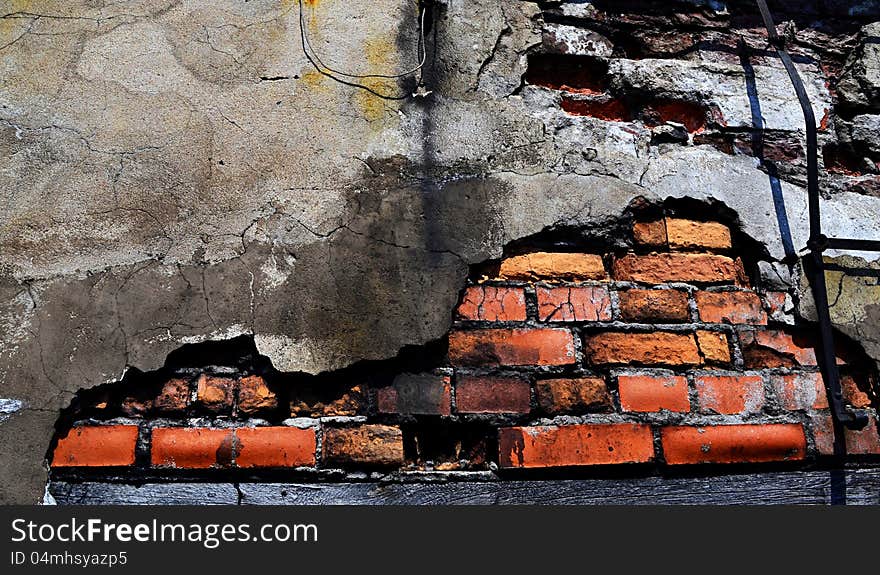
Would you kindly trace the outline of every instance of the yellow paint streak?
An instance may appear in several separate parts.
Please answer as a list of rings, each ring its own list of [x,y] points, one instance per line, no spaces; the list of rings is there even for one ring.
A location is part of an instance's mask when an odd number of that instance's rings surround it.
[[[387,74],[394,70],[395,52],[393,44],[384,36],[367,40],[365,48],[365,55],[370,73],[383,73]],[[386,109],[387,101],[366,90],[360,90],[355,97],[355,101],[366,119],[371,122],[375,122],[383,117]],[[380,78],[364,78],[361,83],[363,85],[379,94],[388,95],[396,95],[398,90],[396,81],[392,79]]]
[[[307,86],[312,89],[316,89],[322,86],[326,80],[326,76],[317,71],[309,71],[302,74],[301,82]]]

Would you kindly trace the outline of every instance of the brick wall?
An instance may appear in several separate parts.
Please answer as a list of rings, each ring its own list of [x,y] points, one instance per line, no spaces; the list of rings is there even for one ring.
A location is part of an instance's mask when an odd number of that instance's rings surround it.
[[[225,366],[192,366],[170,369],[84,393],[62,417],[51,463],[56,476],[211,474],[288,470],[314,478],[343,480],[408,469],[435,472],[493,470],[503,478],[518,476],[513,469],[637,465],[658,471],[667,466],[780,463],[792,466],[814,465],[833,453],[835,435],[810,326],[800,326],[788,312],[791,294],[763,289],[748,276],[756,263],[745,238],[719,221],[696,221],[671,211],[637,217],[614,249],[597,249],[596,243],[542,239],[516,246],[502,260],[475,267],[456,309],[452,328],[445,341],[408,352],[407,358],[364,364],[317,377],[277,373],[268,366],[235,358]],[[850,457],[880,456],[877,420],[876,373],[857,347],[842,343],[838,355],[846,401],[869,412],[869,426],[839,435]]]

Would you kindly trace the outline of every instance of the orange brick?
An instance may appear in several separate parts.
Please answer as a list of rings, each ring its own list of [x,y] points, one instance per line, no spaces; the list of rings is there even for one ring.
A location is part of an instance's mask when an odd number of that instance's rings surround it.
[[[499,278],[503,279],[525,281],[541,280],[552,281],[571,281],[604,280],[607,276],[601,257],[593,254],[536,252],[528,254],[506,258],[500,263]]]
[[[155,466],[194,469],[231,466],[235,456],[235,437],[232,429],[188,428],[172,428],[155,428],[152,432],[151,464]]]
[[[857,430],[843,428],[845,440],[846,453],[850,455],[880,455],[880,435],[876,418],[871,414],[868,424],[864,428]],[[834,452],[834,433],[832,416],[827,412],[818,412],[812,415],[811,419],[816,447],[820,454],[831,456]]]
[[[449,337],[449,358],[453,365],[462,366],[533,365],[563,365],[575,363],[576,359],[573,334],[569,331],[564,329],[538,328],[540,329],[493,329],[470,331],[453,331]]]
[[[681,322],[689,320],[688,299],[685,293],[675,290],[649,290],[633,289],[619,293],[619,304],[621,317],[624,321],[643,322]]]
[[[605,411],[609,409],[611,404],[610,397],[604,379],[597,377],[586,377],[588,378],[554,379],[539,380],[536,384],[537,397],[540,408],[546,413],[551,415],[573,413],[581,413],[591,411]]]
[[[585,343],[585,355],[593,364],[635,364],[658,365],[699,365],[701,361],[693,335],[667,332],[635,333],[605,332],[588,336]]]
[[[696,330],[696,337],[699,350],[707,362],[714,363],[729,363],[731,359],[729,341],[727,335],[723,333],[704,330]]]
[[[849,375],[845,375],[840,378],[843,397],[851,406],[861,408],[870,407],[872,402],[870,397],[864,389],[871,389],[872,385],[867,376],[863,374],[859,374],[858,378]]]
[[[465,320],[498,321],[524,321],[526,317],[526,311],[525,294],[523,288],[484,286],[471,286],[466,289],[462,301],[457,310],[457,318]]]
[[[300,429],[292,427],[255,427],[236,429],[238,451],[235,458],[236,466],[245,468],[258,467],[288,467],[315,466],[316,436],[314,429]]]
[[[640,245],[653,247],[664,246],[667,244],[667,236],[665,222],[664,218],[658,220],[643,222],[635,222],[633,226],[633,234],[635,242]]]
[[[719,283],[736,283],[742,280],[741,264],[727,256],[706,254],[663,253],[665,254],[637,255],[630,254],[615,260],[613,268],[614,280],[629,281],[656,284],[672,282]]]
[[[322,458],[326,464],[346,466],[350,465],[387,466],[403,464],[404,457],[402,432],[398,427],[383,425],[369,424],[352,427],[344,427],[340,428],[328,427],[323,430],[322,451]]]
[[[777,397],[782,407],[787,410],[825,409],[829,406],[824,383],[821,375],[817,373],[798,373],[800,374],[776,375],[771,375],[770,380],[774,388]]]
[[[624,411],[639,412],[656,412],[662,410],[677,412],[686,412],[690,411],[687,379],[681,376],[619,375],[618,380],[619,394],[621,407]]]
[[[456,382],[456,408],[459,413],[529,413],[531,391],[529,382],[521,378],[513,377],[483,376],[459,376]]]
[[[59,439],[53,454],[52,467],[105,467],[128,466],[133,465],[135,461],[135,451],[138,435],[138,427],[133,425],[110,425],[106,426],[88,426],[72,428],[65,437]]]
[[[155,399],[154,404],[155,409],[161,413],[179,413],[184,411],[188,405],[190,396],[189,381],[179,378],[172,378],[165,382],[160,393]]]
[[[596,424],[561,426],[515,427],[499,429],[499,462],[501,467],[538,468],[650,462],[654,456],[652,429],[646,424],[622,424]]]
[[[701,321],[711,323],[767,325],[767,316],[762,307],[761,299],[755,293],[742,291],[730,292],[714,292],[698,291],[695,296],[698,310]]]
[[[802,336],[795,336],[782,331],[770,330],[742,331],[740,336],[745,367],[752,369],[807,366],[816,366],[816,356],[809,339]]]
[[[202,407],[210,411],[219,413],[231,410],[233,399],[233,392],[235,385],[235,380],[225,377],[217,377],[203,374],[199,376],[197,383],[197,400]]]
[[[726,226],[716,222],[701,222],[684,219],[668,218],[666,222],[667,239],[671,249],[695,249],[726,250],[732,247],[730,229]]]
[[[246,414],[252,414],[269,411],[276,409],[278,404],[276,395],[266,384],[264,379],[259,376],[250,376],[241,378],[239,382],[239,410]]]
[[[607,288],[590,286],[558,287],[553,288],[537,287],[538,313],[540,321],[556,321],[560,322],[579,321],[610,321],[612,317],[610,296]]]
[[[699,405],[701,410],[724,414],[752,413],[760,411],[764,403],[764,394],[763,381],[760,376],[700,376],[695,379]]]
[[[664,455],[668,464],[678,464],[764,462],[800,460],[805,457],[806,440],[803,428],[800,424],[759,424],[755,425],[728,425],[708,427],[696,427],[678,426],[661,428],[661,438]]]

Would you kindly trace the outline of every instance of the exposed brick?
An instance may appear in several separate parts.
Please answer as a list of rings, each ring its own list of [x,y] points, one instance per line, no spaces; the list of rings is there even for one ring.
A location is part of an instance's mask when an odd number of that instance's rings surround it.
[[[404,457],[402,433],[399,428],[385,425],[362,425],[355,427],[345,427],[341,428],[325,427],[323,432],[322,447],[322,460],[329,465],[365,465],[386,466],[403,464]]]
[[[665,253],[661,254],[641,255],[630,254],[615,260],[613,267],[614,280],[630,281],[654,284],[670,282],[721,283],[736,283],[742,281],[741,264],[727,256],[706,254]]]
[[[595,364],[629,364],[662,365],[697,365],[701,363],[694,336],[690,334],[684,334],[665,332],[637,333],[605,332],[587,336],[584,351],[588,360]]]
[[[418,414],[451,415],[451,382],[448,376],[426,373],[417,374],[409,373],[404,373],[396,376],[391,384],[377,390],[377,401],[379,413]]]
[[[811,409],[823,409],[829,406],[826,392],[822,376],[818,373],[797,373],[799,374],[771,375],[770,379],[778,399],[782,407],[787,410],[793,411]]]
[[[538,468],[650,462],[654,457],[653,438],[650,425],[624,423],[626,424],[596,424],[560,426],[513,427],[499,429],[499,462],[502,467]]]
[[[201,407],[209,411],[218,413],[228,411],[231,409],[233,401],[233,393],[235,385],[235,380],[225,377],[219,377],[203,374],[199,376],[197,383],[197,399]]]
[[[633,226],[633,234],[635,242],[640,245],[653,247],[664,246],[667,244],[667,239],[666,228],[664,219],[644,222],[635,222]]]
[[[650,290],[632,289],[619,293],[619,306],[621,317],[624,321],[641,322],[681,322],[689,320],[688,299],[686,293],[676,290]]]
[[[601,257],[593,254],[536,252],[504,259],[501,263],[498,276],[502,279],[526,281],[540,280],[553,281],[571,281],[602,280],[608,278]]]
[[[130,417],[139,417],[145,415],[152,409],[154,402],[154,390],[151,394],[150,388],[133,390],[130,394],[123,398],[121,402],[120,408],[123,414]]]
[[[861,375],[857,378],[850,375],[843,375],[840,379],[843,397],[851,406],[861,408],[871,406],[872,401],[868,393],[863,389],[871,389],[871,383],[867,381],[867,376]]]
[[[610,321],[612,317],[610,296],[606,287],[590,286],[578,286],[574,287],[557,287],[553,288],[537,287],[538,312],[540,321],[558,321],[562,322],[575,321]]]
[[[760,376],[697,376],[695,380],[700,410],[724,414],[754,413],[760,411],[764,403],[764,394],[763,381]]]
[[[166,414],[177,414],[185,411],[190,399],[190,389],[188,380],[181,378],[171,378],[165,382],[160,393],[154,400],[154,407],[159,413]]]
[[[696,330],[696,338],[699,350],[707,362],[714,363],[729,363],[731,360],[729,340],[727,335],[723,333],[704,330]]]
[[[453,365],[464,366],[521,365],[563,365],[575,363],[576,359],[575,354],[574,339],[570,331],[562,329],[540,328],[542,329],[494,329],[471,331],[453,331],[449,337],[449,357]]]
[[[316,436],[314,429],[300,429],[292,427],[255,427],[236,429],[235,434],[238,440],[238,451],[235,458],[236,466],[245,468],[258,467],[288,467],[315,466]]]
[[[365,410],[367,403],[367,397],[361,385],[329,385],[324,387],[312,386],[298,386],[291,391],[292,396],[289,402],[290,413],[292,417],[320,417],[343,416],[354,416]]]
[[[714,292],[698,291],[695,296],[700,319],[705,322],[714,323],[767,325],[767,316],[762,307],[761,299],[754,292],[746,291],[724,292]]]
[[[456,408],[459,413],[528,413],[530,409],[530,384],[522,378],[512,377],[482,376],[458,376],[456,382]]]
[[[740,332],[744,362],[746,367],[755,369],[766,368],[809,366],[816,366],[816,356],[809,339],[801,336],[794,336],[783,331],[769,330],[757,330]]]
[[[104,467],[127,466],[134,464],[135,460],[135,451],[138,435],[138,427],[133,425],[110,425],[106,426],[86,426],[72,428],[65,437],[60,438],[54,451],[52,463],[52,467]]]
[[[850,455],[880,455],[880,434],[878,434],[878,426],[876,418],[871,414],[868,424],[864,428],[857,430],[843,428],[845,440],[846,453]],[[831,414],[826,411],[813,413],[811,420],[816,448],[821,455],[834,455],[834,435],[833,420]]]
[[[800,424],[765,424],[747,425],[743,424],[706,427],[673,426],[661,428],[661,439],[665,459],[668,464],[677,464],[763,462],[801,460],[805,457],[806,441],[803,428]]]
[[[542,411],[550,415],[601,411],[607,411],[611,405],[610,397],[604,379],[599,377],[549,379],[541,380],[536,383],[537,400]]]
[[[524,321],[526,317],[526,311],[525,294],[523,288],[509,287],[479,286],[471,286],[466,289],[462,301],[457,310],[457,318],[465,320],[498,321]]]
[[[726,226],[716,222],[701,222],[684,219],[668,218],[666,222],[667,237],[670,248],[675,249],[693,249],[726,250],[732,247],[730,229]]]
[[[787,303],[789,295],[785,292],[765,292],[762,297],[764,302],[765,308],[767,310],[769,317],[777,321],[781,320],[785,316]]]
[[[155,428],[152,432],[151,464],[155,466],[191,469],[201,469],[213,467],[230,467],[234,459],[236,439],[232,429],[186,428]]]
[[[690,408],[687,379],[681,376],[619,375],[618,384],[621,407],[624,411],[639,412],[656,412],[664,409],[675,412],[688,412]]]
[[[239,400],[238,407],[241,412],[247,414],[252,414],[269,411],[276,409],[278,404],[276,395],[266,384],[264,379],[259,376],[249,376],[241,378],[239,382]]]

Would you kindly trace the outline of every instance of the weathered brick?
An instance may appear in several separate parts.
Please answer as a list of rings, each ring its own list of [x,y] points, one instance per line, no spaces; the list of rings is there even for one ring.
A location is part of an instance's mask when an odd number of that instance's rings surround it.
[[[523,365],[563,365],[575,363],[576,359],[573,334],[569,331],[562,329],[540,328],[538,329],[493,329],[470,331],[453,331],[449,337],[449,357],[453,365],[464,366]]]
[[[360,384],[348,385],[299,386],[292,389],[289,404],[290,413],[292,417],[315,417],[354,416],[364,411],[368,403],[366,393]]]
[[[763,325],[767,325],[767,315],[763,309],[760,298],[753,292],[748,291],[716,292],[698,291],[695,295],[698,311],[701,321],[709,323],[717,323]]]
[[[670,464],[765,462],[800,460],[805,457],[806,440],[803,428],[800,424],[758,424],[752,425],[743,424],[705,427],[674,426],[661,428],[662,446],[666,462]]]
[[[657,365],[699,365],[701,361],[693,334],[685,334],[664,332],[638,333],[604,332],[587,336],[584,352],[589,361],[595,364],[634,364]]]
[[[558,253],[536,252],[503,259],[501,263],[498,276],[502,279],[525,281],[543,280],[548,281],[573,281],[602,280],[608,278],[601,257],[593,254],[575,253]]]
[[[868,424],[862,429],[854,430],[843,427],[846,453],[850,455],[880,455],[880,435],[876,418],[871,414]],[[816,448],[821,455],[834,455],[834,435],[833,420],[830,412],[816,412],[810,416]]]
[[[697,344],[700,352],[708,363],[729,363],[731,360],[729,340],[727,334],[705,330],[696,330],[696,336]]]
[[[871,389],[872,385],[866,374],[858,374],[857,376],[847,375],[842,375],[840,379],[843,397],[851,406],[862,408],[871,406],[872,401],[865,389]]]
[[[186,410],[190,397],[190,393],[189,380],[182,378],[171,378],[164,383],[161,392],[155,399],[153,404],[156,411],[163,414],[178,414]]]
[[[457,310],[457,318],[465,320],[498,321],[524,321],[526,317],[525,293],[523,288],[511,287],[476,286],[466,288],[462,301]]]
[[[556,321],[560,322],[579,321],[610,321],[612,317],[610,296],[606,287],[594,286],[577,286],[573,287],[557,287],[553,288],[537,287],[538,314],[541,321]]]
[[[641,424],[594,424],[563,426],[512,427],[499,429],[499,462],[501,467],[537,468],[649,462],[654,458],[653,438],[650,426]]]
[[[688,299],[686,293],[676,290],[650,290],[632,289],[618,293],[621,318],[625,321],[640,322],[681,322],[689,320]]]
[[[640,255],[630,254],[615,260],[613,267],[614,280],[629,281],[653,284],[672,282],[716,283],[732,283],[743,282],[742,264],[724,255],[671,253]]]
[[[780,404],[784,409],[794,411],[812,409],[823,409],[829,406],[824,383],[822,377],[819,373],[797,373],[799,374],[771,375],[770,380]]]
[[[153,466],[192,469],[201,469],[213,467],[228,467],[232,465],[236,449],[236,440],[233,429],[190,428],[169,428],[153,428],[152,435],[151,462]]]
[[[672,218],[666,218],[666,229],[669,246],[673,249],[693,249],[726,250],[732,247],[730,228],[717,222],[702,222],[684,219]]]
[[[133,425],[109,425],[107,426],[85,426],[72,428],[65,437],[59,439],[53,454],[52,467],[104,467],[129,466],[135,463],[135,451],[138,435],[138,427]]]
[[[451,382],[448,376],[429,373],[402,373],[395,377],[392,384],[378,389],[376,394],[379,413],[451,415]]]
[[[528,413],[530,409],[530,386],[527,380],[515,377],[481,376],[458,376],[456,382],[456,408],[459,413]]]
[[[654,221],[638,222],[633,223],[633,234],[636,244],[644,246],[657,247],[667,245],[667,239],[665,219],[652,220]]]
[[[609,410],[611,404],[610,397],[604,379],[599,377],[587,377],[583,378],[564,378],[539,380],[536,384],[537,399],[539,405],[543,412],[551,415],[603,411]]]
[[[316,436],[314,429],[302,429],[291,427],[254,427],[252,428],[239,428],[235,430],[237,440],[237,453],[235,457],[236,466],[244,468],[261,467],[288,467],[315,466]]]
[[[662,410],[677,412],[688,412],[690,408],[687,379],[682,376],[618,375],[618,384],[621,407],[624,411],[639,412],[656,412]]]
[[[245,414],[254,414],[273,410],[277,408],[277,396],[266,384],[265,380],[259,376],[248,376],[240,379],[239,384],[239,401],[238,406],[240,411]]]
[[[778,330],[757,330],[740,332],[740,337],[744,362],[746,367],[751,369],[808,366],[816,366],[816,356],[810,340],[806,337],[793,335]]]
[[[695,377],[695,381],[700,410],[724,414],[754,413],[760,411],[764,403],[763,379],[759,376],[703,376]]]
[[[145,415],[153,408],[155,391],[148,389],[137,389],[133,390],[121,400],[120,408],[123,414],[130,417],[139,417]]]
[[[231,410],[235,385],[235,380],[231,378],[212,376],[205,374],[199,376],[197,383],[197,399],[201,407],[209,411],[217,413],[224,412]]]
[[[326,464],[346,466],[353,465],[363,465],[386,466],[403,464],[404,457],[402,433],[398,427],[371,424],[354,427],[325,427],[323,431],[322,448],[322,459]]]

